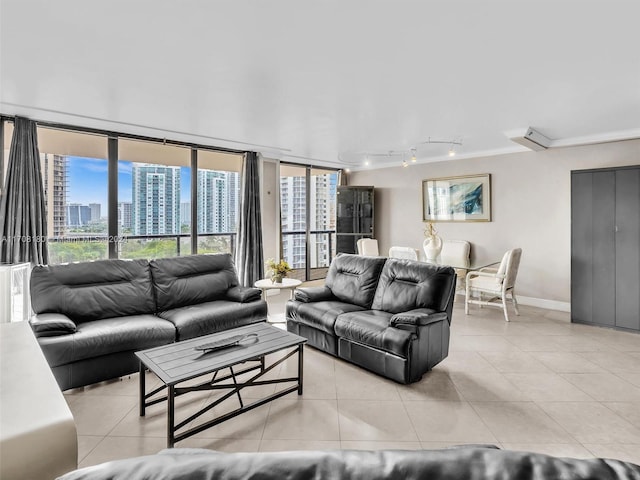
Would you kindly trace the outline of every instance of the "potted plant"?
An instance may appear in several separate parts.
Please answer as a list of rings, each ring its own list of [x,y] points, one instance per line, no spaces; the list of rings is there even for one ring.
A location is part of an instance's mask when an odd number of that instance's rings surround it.
[[[266,263],[267,268],[268,268],[271,280],[274,283],[282,283],[282,279],[287,276],[287,274],[291,269],[287,261],[283,259],[277,262],[273,259],[268,259]]]

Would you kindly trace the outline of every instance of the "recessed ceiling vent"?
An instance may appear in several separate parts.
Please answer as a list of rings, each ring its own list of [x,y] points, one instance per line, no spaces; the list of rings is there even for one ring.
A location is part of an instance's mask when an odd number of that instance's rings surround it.
[[[516,131],[504,132],[511,140],[532,150],[539,151],[547,149],[551,144],[552,140],[530,126],[529,128],[524,131],[520,130]]]

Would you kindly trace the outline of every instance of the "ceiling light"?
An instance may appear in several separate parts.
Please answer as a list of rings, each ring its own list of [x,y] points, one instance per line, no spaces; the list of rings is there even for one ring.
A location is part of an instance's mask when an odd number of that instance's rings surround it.
[[[403,160],[402,163],[402,167],[408,167],[409,164],[408,163],[406,160]]]
[[[345,171],[345,173],[349,173],[352,171],[348,168],[346,168]]]
[[[370,163],[368,159],[366,160],[365,160],[364,164],[365,166],[369,166]]]
[[[411,155],[411,162],[415,163],[417,161],[416,154],[416,150],[417,149],[413,148],[411,150],[412,157]]]
[[[448,156],[451,157],[455,156],[456,153],[454,148],[452,145],[448,152]]]

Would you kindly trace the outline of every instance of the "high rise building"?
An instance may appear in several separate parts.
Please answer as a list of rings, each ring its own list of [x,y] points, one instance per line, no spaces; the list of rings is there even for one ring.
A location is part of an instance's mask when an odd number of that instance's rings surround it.
[[[191,203],[189,202],[182,202],[180,205],[180,209],[181,225],[191,226]]]
[[[47,213],[47,233],[49,237],[56,237],[65,235],[67,227],[67,211],[66,206],[68,186],[67,167],[67,160],[65,156],[52,154],[40,154],[41,168],[45,198],[45,206]]]
[[[282,240],[283,256],[290,264],[293,269],[301,269],[306,267],[306,176],[287,176],[280,179],[281,219],[283,232],[301,232],[297,234],[283,235]],[[337,172],[317,175],[312,175],[310,181],[310,231],[316,231],[335,230],[335,203],[337,187]],[[316,233],[310,236],[309,255],[311,268],[326,266],[330,263],[331,253],[329,249],[329,233],[323,234]]]
[[[199,170],[197,176],[198,215],[197,224],[199,233],[225,233],[235,231],[237,222],[238,206],[237,190],[238,186],[238,173],[207,170]]]
[[[306,224],[306,178],[303,176],[282,176],[280,180],[281,214],[281,224],[282,232],[301,232],[296,234],[282,235],[282,245],[283,257],[290,265],[292,269],[301,269],[305,268],[306,262],[306,242],[305,238]]]
[[[121,231],[126,230],[130,231],[132,228],[132,202],[118,202],[118,225]]]
[[[132,209],[131,213],[133,230],[134,235],[149,235],[176,234],[180,233],[180,167],[143,164],[134,164],[132,170]]]
[[[66,215],[68,227],[73,228],[82,227],[88,225],[92,220],[92,214],[91,210],[89,206],[76,203],[66,205],[67,214]]]
[[[90,222],[99,222],[101,218],[101,204],[97,203],[89,203],[89,206],[91,214]]]

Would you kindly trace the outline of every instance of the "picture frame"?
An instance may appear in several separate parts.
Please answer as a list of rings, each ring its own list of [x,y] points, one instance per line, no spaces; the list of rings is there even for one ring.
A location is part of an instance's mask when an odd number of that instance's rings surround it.
[[[423,221],[428,222],[491,222],[491,174],[486,174],[426,179],[422,183],[423,211]]]

